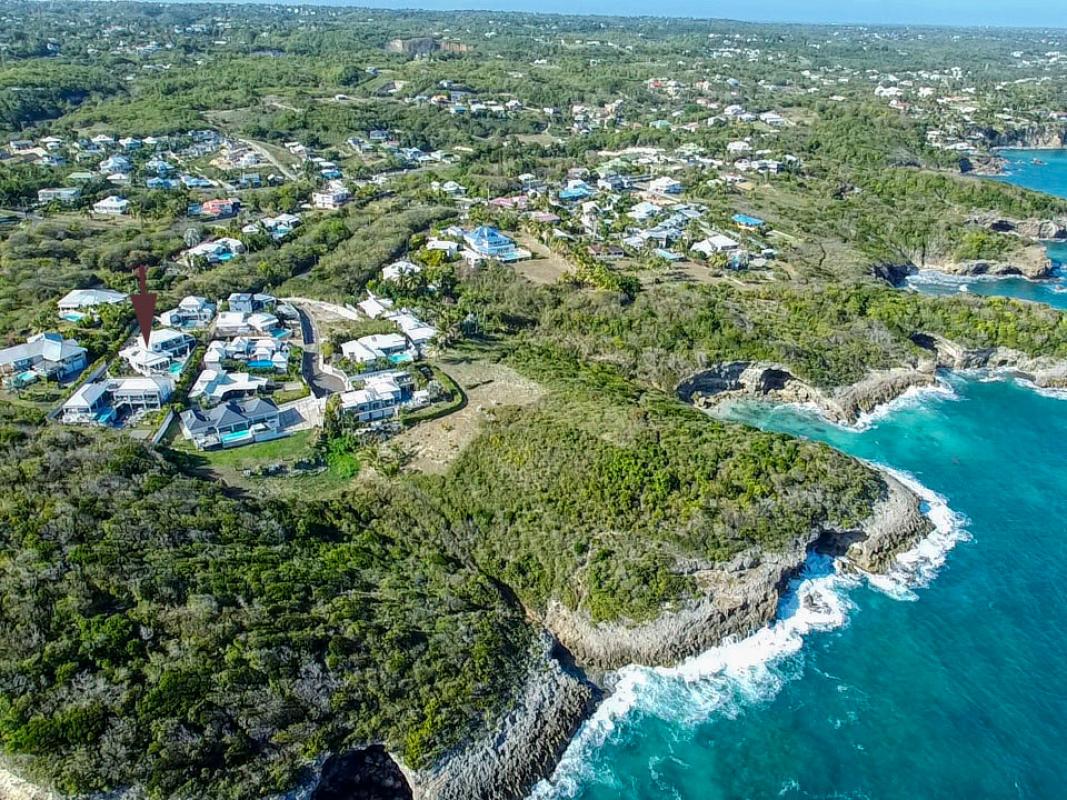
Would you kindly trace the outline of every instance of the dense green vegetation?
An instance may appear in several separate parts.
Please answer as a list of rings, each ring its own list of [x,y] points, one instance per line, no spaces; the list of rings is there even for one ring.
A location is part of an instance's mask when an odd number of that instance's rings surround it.
[[[469,443],[439,475],[406,470],[413,454],[366,438],[329,403],[324,426],[264,445],[205,454],[180,444],[158,451],[119,432],[61,427],[44,416],[66,393],[53,382],[0,399],[0,747],[16,771],[71,794],[139,785],[152,797],[258,798],[294,785],[319,756],[379,741],[417,770],[483,733],[507,709],[539,636],[537,618],[558,601],[598,621],[645,621],[699,593],[690,566],[719,564],[748,550],[778,550],[822,527],[857,525],[884,489],[873,470],[824,446],[715,421],[675,399],[679,380],[718,361],[771,360],[826,390],[926,357],[916,334],[939,334],[965,346],[1067,358],[1067,316],[1044,307],[977,297],[932,298],[893,289],[873,276],[885,265],[1010,258],[1025,242],[975,220],[978,214],[1044,219],[1067,216],[1067,202],[967,174],[991,146],[1058,132],[1052,116],[1067,105],[1064,66],[1032,32],[910,31],[764,26],[694,20],[625,19],[263,6],[35,3],[9,0],[0,14],[0,272],[0,342],[56,327],[55,301],[72,288],[134,289],[133,266],[143,265],[164,309],[186,296],[255,291],[353,304],[371,289],[439,330],[430,376],[449,400],[399,419],[409,434],[447,425],[466,397],[446,372],[451,359],[520,371],[542,390],[526,404],[477,407]],[[673,246],[679,259],[713,231],[737,237],[760,265],[731,272],[726,254],[674,266],[651,246],[609,260],[590,247],[631,233],[639,192],[603,193],[604,217],[584,221],[580,206],[556,202],[562,182],[579,175],[594,184],[607,165],[632,179],[674,175],[697,212]],[[471,266],[427,245],[445,226],[488,224],[543,246],[548,255],[520,264]],[[125,305],[61,327],[98,359],[115,354],[132,329]],[[112,182],[100,162],[126,145],[91,146],[96,136],[172,138],[128,150],[133,177]],[[317,343],[327,357],[351,337],[396,331],[393,321],[332,321]],[[211,187],[149,188],[149,159],[159,154]],[[221,264],[179,257],[189,246],[221,237],[240,237],[248,250]],[[315,207],[325,162],[336,166],[353,198],[339,209]],[[528,210],[560,212],[546,222],[487,201],[524,191],[523,173],[550,190],[530,193]],[[312,461],[325,471],[239,481],[242,468]],[[433,34],[442,48],[418,59],[386,43]],[[188,205],[238,195],[242,210],[213,220]],[[741,169],[737,142],[781,161],[781,170]],[[279,213],[300,213],[299,225],[276,239],[254,224]],[[92,203],[120,193],[131,200],[129,216],[93,216]],[[270,157],[249,168],[229,168],[223,154],[245,146]],[[37,190],[78,184],[81,196],[40,206]],[[402,257],[423,269],[386,281],[380,268]],[[743,231],[731,220],[738,211],[767,219],[763,230]],[[493,112],[457,111],[452,103],[472,97],[497,105]],[[24,148],[60,136],[59,158]],[[212,470],[243,488],[241,494],[198,476]],[[186,370],[175,398],[184,404],[196,370]],[[873,89],[907,87],[896,106]]]
[[[531,640],[517,608],[449,541],[447,518],[414,487],[367,486],[333,505],[288,508],[229,500],[211,483],[183,478],[170,465],[126,438],[54,429],[4,444],[0,475],[8,490],[1,505],[0,628],[6,645],[0,652],[0,741],[9,753],[32,757],[31,772],[70,792],[143,782],[156,796],[190,792],[215,797],[256,797],[291,785],[300,767],[321,752],[381,739],[415,767],[475,730],[482,714],[501,707]]]

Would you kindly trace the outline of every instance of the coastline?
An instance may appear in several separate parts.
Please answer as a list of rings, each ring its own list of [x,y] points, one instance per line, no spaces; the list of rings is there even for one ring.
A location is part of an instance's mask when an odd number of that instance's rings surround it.
[[[597,674],[599,687],[571,662],[552,634],[544,633],[531,656],[529,670],[512,708],[484,736],[457,750],[430,769],[419,772],[406,769],[394,755],[393,762],[402,771],[411,794],[398,790],[396,796],[424,800],[517,800],[548,796],[556,772],[573,766],[572,748],[580,751],[611,730],[611,720],[626,712],[637,700],[634,682],[647,669],[666,675],[698,675],[721,670],[725,652],[752,649],[751,663],[761,662],[789,648],[799,647],[806,632],[844,623],[844,608],[835,608],[831,585],[848,584],[863,578],[900,592],[913,573],[952,540],[941,521],[925,507],[934,496],[911,478],[879,464],[867,464],[882,476],[886,494],[873,505],[870,516],[854,530],[816,529],[781,554],[746,554],[718,567],[724,580],[748,573],[740,595],[728,593],[725,607],[712,595],[646,625],[623,631],[607,625],[587,632],[593,640],[620,637],[630,640],[630,647],[617,650],[609,661],[611,671]],[[0,797],[4,800],[58,800],[53,793],[31,784],[0,768]],[[324,771],[322,759],[314,768],[316,779],[281,796],[287,798],[315,798]],[[564,617],[549,615],[544,622],[558,624]],[[713,608],[716,624],[704,627]],[[629,659],[632,654],[643,654],[648,658]]]
[[[743,636],[731,636],[670,666],[648,667],[629,665],[613,675],[612,691],[582,727],[551,778],[539,782],[528,800],[553,800],[577,785],[591,752],[602,744],[618,726],[618,721],[647,697],[670,693],[685,715],[705,717],[723,708],[729,701],[728,683],[744,684],[749,692],[764,696],[775,693],[780,683],[767,677],[770,665],[800,649],[808,633],[836,629],[846,623],[851,606],[846,593],[863,581],[895,599],[913,599],[915,590],[931,582],[954,545],[969,538],[964,528],[967,519],[952,511],[943,497],[925,487],[912,475],[866,461],[907,496],[921,501],[929,527],[924,535],[891,546],[894,554],[869,571],[850,559],[823,552],[810,552],[783,589],[777,613],[765,625]],[[887,521],[893,518],[886,507],[872,516]],[[698,687],[710,687],[702,694]]]
[[[517,800],[543,795],[573,748],[584,747],[590,732],[634,702],[626,678],[641,670],[678,671],[723,649],[773,634],[796,587],[816,561],[831,572],[834,580],[858,580],[860,576],[880,576],[890,584],[910,570],[907,553],[938,532],[938,521],[923,511],[928,499],[900,474],[880,465],[867,464],[883,478],[884,495],[874,503],[867,519],[853,530],[817,528],[779,553],[744,552],[727,563],[698,570],[703,595],[638,626],[621,623],[598,624],[555,603],[545,615],[544,664],[533,663],[524,689],[514,707],[494,729],[425,774],[408,775],[415,800]],[[573,667],[560,663],[557,642],[581,665]]]
[[[545,629],[514,704],[485,735],[454,751],[428,770],[412,772],[393,756],[407,783],[413,800],[512,800],[549,798],[559,770],[572,770],[582,751],[609,733],[613,722],[636,703],[639,678],[649,671],[672,676],[701,677],[721,671],[730,653],[752,649],[751,663],[760,663],[800,645],[806,632],[843,625],[847,608],[835,606],[838,589],[862,579],[890,594],[903,596],[932,577],[948,550],[960,539],[958,522],[941,499],[909,475],[865,461],[881,475],[886,492],[856,530],[813,530],[780,554],[745,553],[708,571],[705,597],[639,626],[595,625],[553,606],[542,621]],[[24,781],[0,768],[1,800],[57,800],[54,794]],[[934,388],[911,386],[865,413],[887,413],[893,403]],[[313,798],[319,780],[283,796]],[[570,653],[592,659],[578,668],[571,663]]]
[[[1006,348],[969,349],[939,336],[922,334],[915,339],[930,355],[913,366],[871,371],[857,382],[830,390],[823,390],[797,378],[785,366],[764,362],[727,362],[696,373],[679,383],[676,392],[681,399],[709,413],[726,402],[749,399],[810,408],[830,423],[852,428],[861,427],[892,409],[893,405],[917,394],[949,391],[939,376],[940,371],[963,372],[983,371],[1002,374],[1028,383],[1038,390],[1057,391],[1067,389],[1067,361],[1048,357],[1034,357]]]

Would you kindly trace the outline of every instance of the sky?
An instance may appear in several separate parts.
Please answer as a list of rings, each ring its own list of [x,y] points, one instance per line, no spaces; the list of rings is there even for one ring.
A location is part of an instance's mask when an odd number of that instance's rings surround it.
[[[1035,27],[1067,27],[1067,2],[1063,0],[737,0],[731,3],[720,0],[351,0],[326,0],[332,4],[338,4],[385,8],[458,9],[480,9],[506,11],[537,11],[550,13],[676,16],[783,22]]]

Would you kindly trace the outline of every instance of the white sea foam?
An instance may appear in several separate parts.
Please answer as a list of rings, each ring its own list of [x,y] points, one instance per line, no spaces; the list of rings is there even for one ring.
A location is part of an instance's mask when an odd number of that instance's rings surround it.
[[[879,405],[871,411],[861,414],[854,424],[838,424],[848,430],[860,431],[867,430],[883,419],[904,409],[916,407],[931,399],[958,400],[959,398],[954,388],[947,380],[939,377],[934,384],[923,386],[913,386],[895,398],[885,403]]]
[[[916,544],[913,548],[898,555],[884,574],[866,576],[870,585],[897,599],[908,600],[917,599],[915,589],[927,586],[933,580],[944,563],[950,550],[959,542],[969,540],[970,536],[966,529],[968,520],[965,516],[952,510],[944,497],[925,486],[909,473],[878,465],[919,496],[922,502],[924,512],[934,525],[934,530]]]
[[[1016,383],[1042,396],[1054,399],[1063,400],[1067,400],[1067,389],[1063,388],[1041,387],[1029,380],[1016,376],[1012,376]]]
[[[674,667],[650,668],[630,665],[615,673],[612,693],[582,726],[549,780],[539,782],[528,800],[558,800],[575,796],[582,785],[591,780],[611,781],[611,775],[594,775],[593,753],[614,735],[624,733],[626,718],[642,714],[669,720],[674,726],[691,727],[717,714],[734,715],[744,706],[773,698],[785,682],[799,676],[802,670],[802,645],[810,633],[846,626],[852,608],[851,591],[865,579],[873,587],[900,600],[915,599],[915,589],[926,586],[935,576],[952,547],[967,538],[965,517],[951,510],[942,496],[922,485],[913,475],[880,466],[919,495],[935,529],[912,549],[898,556],[885,575],[861,575],[842,569],[841,563],[825,555],[810,554],[799,576],[789,583],[773,622],[744,639],[729,640]]]

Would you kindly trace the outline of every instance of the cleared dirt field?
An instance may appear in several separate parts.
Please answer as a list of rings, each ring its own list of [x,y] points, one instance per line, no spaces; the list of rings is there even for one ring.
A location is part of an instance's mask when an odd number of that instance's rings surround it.
[[[545,393],[542,387],[506,366],[482,362],[445,362],[440,365],[463,389],[468,399],[467,406],[446,417],[420,424],[404,432],[392,441],[413,454],[409,468],[428,473],[442,473],[467,445],[477,436],[495,408],[507,405],[527,406],[535,402]]]
[[[527,261],[517,262],[514,267],[517,273],[534,283],[543,284],[554,284],[564,275],[573,271],[572,265],[564,258],[554,253],[530,235],[522,233],[512,235],[519,245],[534,254],[535,258]]]

